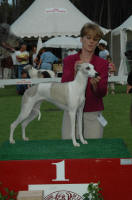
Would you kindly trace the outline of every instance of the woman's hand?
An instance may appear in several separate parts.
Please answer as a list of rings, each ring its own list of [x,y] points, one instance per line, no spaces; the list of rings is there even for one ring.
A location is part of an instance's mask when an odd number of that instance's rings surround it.
[[[127,87],[127,89],[126,93],[129,94],[129,92],[132,88],[132,86],[128,84]]]
[[[96,91],[97,87],[98,84],[101,79],[101,77],[99,76],[95,78],[91,78],[90,81],[90,82],[92,86],[94,91]]]

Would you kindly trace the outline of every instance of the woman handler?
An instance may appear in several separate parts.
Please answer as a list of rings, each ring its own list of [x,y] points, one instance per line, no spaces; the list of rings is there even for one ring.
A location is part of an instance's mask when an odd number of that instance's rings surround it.
[[[103,34],[99,26],[95,24],[90,23],[86,23],[82,28],[80,33],[82,45],[82,47],[81,51],[76,54],[68,56],[64,58],[63,65],[63,69],[62,82],[66,82],[73,81],[75,76],[75,69],[77,64],[80,63],[91,63],[99,74],[100,75],[96,78],[89,78],[86,90],[86,97],[84,109],[83,120],[84,137],[87,138],[102,138],[103,136],[103,127],[104,123],[103,118],[100,111],[104,110],[103,99],[102,101],[103,97],[107,94],[108,68],[108,62],[105,60],[99,57],[94,54],[95,50],[98,45],[100,39],[102,38]],[[70,139],[71,137],[70,132],[70,122],[68,113],[65,110],[63,118],[62,133],[62,139]]]

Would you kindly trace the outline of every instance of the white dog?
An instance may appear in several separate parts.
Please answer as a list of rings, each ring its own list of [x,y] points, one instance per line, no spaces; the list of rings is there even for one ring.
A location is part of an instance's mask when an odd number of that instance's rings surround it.
[[[83,111],[85,100],[85,92],[87,84],[88,78],[89,77],[94,77],[98,76],[98,74],[94,69],[93,65],[92,65],[88,63],[85,63],[77,65],[77,73],[74,81],[62,83],[55,82],[41,83],[30,88],[25,92],[22,101],[21,111],[17,119],[11,124],[10,137],[10,143],[15,143],[15,140],[13,138],[13,134],[15,129],[19,123],[22,123],[22,137],[24,140],[28,140],[28,139],[25,134],[25,129],[29,122],[30,122],[39,115],[40,117],[40,105],[44,99],[45,100],[46,100],[53,103],[60,108],[64,110],[68,111],[70,117],[71,123],[69,124],[71,127],[71,133],[72,141],[74,146],[80,146],[80,144],[76,142],[75,133],[75,124],[76,118],[77,116],[78,123],[78,127],[79,137],[81,141],[83,144],[87,144],[87,141],[83,139],[82,130],[82,119]]]
[[[38,70],[33,67],[33,66],[29,64],[30,65],[26,65],[24,68],[24,70],[28,71],[28,73],[31,79],[32,78],[43,78],[43,74],[41,74],[45,71],[47,71],[51,77],[52,78],[56,77],[55,76],[55,73],[51,70],[46,70],[42,69]]]

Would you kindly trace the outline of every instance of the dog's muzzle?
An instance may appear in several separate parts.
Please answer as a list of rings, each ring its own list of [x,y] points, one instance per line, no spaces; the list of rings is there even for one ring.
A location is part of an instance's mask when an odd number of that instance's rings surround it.
[[[95,77],[96,79],[99,75],[98,71],[96,74],[95,72]]]

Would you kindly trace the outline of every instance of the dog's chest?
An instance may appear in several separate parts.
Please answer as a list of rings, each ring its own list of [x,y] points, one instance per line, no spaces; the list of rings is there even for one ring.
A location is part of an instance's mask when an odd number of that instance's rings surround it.
[[[50,92],[52,100],[53,99],[57,102],[63,105],[66,105],[68,101],[68,89],[67,84],[64,84],[60,83],[62,84],[58,83],[54,83],[56,84],[52,84],[51,87]]]
[[[81,106],[83,103],[84,105],[85,100],[85,96],[83,95],[79,97],[78,101],[78,105]]]

